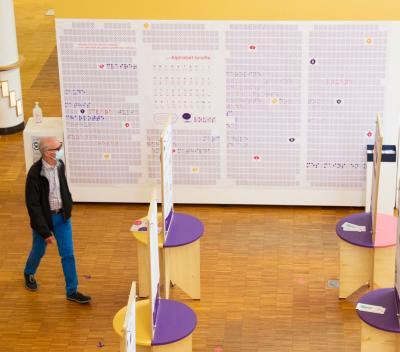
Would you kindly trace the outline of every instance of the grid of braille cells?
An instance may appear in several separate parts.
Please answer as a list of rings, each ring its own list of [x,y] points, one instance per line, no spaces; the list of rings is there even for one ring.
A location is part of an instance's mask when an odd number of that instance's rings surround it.
[[[214,50],[218,49],[218,31],[212,31],[206,30],[205,24],[185,23],[145,23],[143,33],[143,42],[146,43],[151,44],[153,50],[171,50],[194,51],[201,51]]]
[[[142,174],[141,165],[140,142],[132,136],[140,136],[139,105],[134,101],[138,94],[138,83],[136,59],[136,33],[128,22],[102,23],[91,21],[75,21],[67,28],[63,28],[59,36],[59,60],[62,79],[63,115],[66,121],[65,137],[68,142],[68,161],[70,181],[77,184],[130,184],[137,183]]]
[[[219,179],[221,174],[220,145],[220,137],[212,134],[210,130],[192,130],[174,129],[173,134],[173,183],[179,185],[215,185]],[[160,183],[160,156],[159,148],[161,129],[147,129],[147,147],[148,173],[150,178],[155,179]]]
[[[153,78],[152,76],[153,90],[152,94],[154,103],[153,107],[156,112],[175,111],[181,114],[187,111],[211,111],[213,107],[212,103],[211,88],[211,68],[209,63],[200,61],[192,62],[187,60],[183,62],[156,64],[152,65]]]
[[[373,144],[374,138],[374,123],[377,112],[382,113],[384,109],[386,51],[387,35],[386,30],[380,30],[379,25],[367,24],[326,24],[315,25],[309,36],[308,79],[308,88],[307,171],[307,179],[311,186],[324,187],[334,187],[363,188],[365,183],[366,144]]]
[[[212,59],[209,55],[209,51],[216,51],[219,47],[219,32],[207,30],[206,25],[191,23],[145,23],[142,31],[144,45],[151,45],[152,50],[156,52],[162,50],[166,53],[157,56],[150,68],[152,73],[152,89],[151,96],[153,100],[152,109],[155,116],[162,115],[173,115],[175,120],[192,123],[196,116],[215,116],[213,99],[217,99],[217,92],[212,91],[213,82],[212,67]],[[210,185],[215,184],[220,177],[220,137],[210,139],[213,124],[209,124],[209,130],[200,125],[196,130],[191,126],[186,128],[178,123],[173,127],[174,163],[174,184],[197,184]],[[159,179],[159,141],[160,131],[156,129],[147,130],[148,164],[149,177]]]
[[[296,24],[270,23],[232,23],[227,30],[203,23],[140,22],[143,42],[139,43],[132,22],[123,21],[107,22],[85,20],[75,21],[58,28],[60,70],[62,79],[63,115],[66,121],[65,137],[68,142],[68,159],[71,182],[82,184],[136,184],[146,171],[141,155],[140,133],[147,132],[148,177],[159,180],[159,147],[160,129],[147,129],[140,122],[139,94],[151,99],[152,125],[159,115],[172,113],[181,122],[174,125],[174,184],[216,185],[221,176],[221,148],[226,148],[227,162],[226,176],[240,186],[300,187],[299,174],[305,168],[309,187],[363,188],[365,180],[365,145],[373,143],[374,121],[377,112],[383,114],[384,107],[387,31],[375,24],[352,23],[342,24],[328,23],[315,25],[311,31]],[[213,124],[193,126],[193,116],[215,116],[215,100],[226,94],[226,145],[221,146],[221,127]],[[147,61],[151,89],[144,91],[138,80],[137,56],[143,44],[154,51],[154,60]],[[220,54],[222,49],[226,58],[221,76],[207,56],[214,52]],[[226,92],[213,92],[214,80],[226,77]],[[300,142],[306,150],[306,165],[300,165]],[[299,141],[301,128],[306,130],[306,141]],[[192,125],[182,124],[184,118]],[[301,116],[307,116],[307,121],[302,122]],[[302,86],[307,88],[302,97]]]
[[[256,186],[298,186],[300,145],[297,140],[300,133],[301,113],[301,74],[302,34],[296,25],[274,24],[232,24],[226,34],[226,48],[228,55],[226,62],[226,109],[227,131],[227,172],[228,178],[234,179],[237,185]]]

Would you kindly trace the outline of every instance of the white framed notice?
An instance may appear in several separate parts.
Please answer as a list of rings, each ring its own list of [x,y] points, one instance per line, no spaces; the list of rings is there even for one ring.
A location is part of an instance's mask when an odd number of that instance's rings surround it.
[[[16,104],[17,99],[16,96],[16,92],[13,90],[9,92],[9,103],[10,107],[16,107],[17,102]]]
[[[157,203],[156,190],[153,190],[153,193],[149,208],[148,215],[148,219],[149,253],[150,281],[150,304],[151,308],[150,311],[151,317],[150,317],[152,337],[153,339],[154,330],[157,320],[157,315],[159,296],[159,290],[160,274],[159,263],[158,240],[157,208]]]
[[[400,323],[400,214],[398,214],[397,232],[396,245],[396,258],[395,279],[395,286],[397,297],[396,295],[397,309],[397,314],[399,321],[399,325]],[[400,204],[400,194],[399,192],[397,202],[398,200],[398,204]],[[399,184],[399,189],[400,187],[400,182]]]
[[[377,224],[378,205],[379,189],[380,169],[382,156],[383,134],[382,128],[381,119],[379,114],[376,115],[375,132],[375,140],[373,154],[372,180],[371,195],[371,224],[372,238],[372,242],[375,243],[376,228]]]
[[[23,114],[23,108],[22,99],[17,99],[16,104],[16,112],[17,116],[19,116]]]
[[[2,81],[0,82],[2,95],[4,97],[8,97],[9,95],[9,88],[8,81]]]
[[[136,281],[132,282],[126,313],[124,322],[123,327],[123,336],[121,340],[121,352],[136,352]]]
[[[163,228],[164,236],[164,242],[166,241],[168,234],[169,229],[172,222],[174,210],[173,203],[173,163],[172,154],[173,156],[172,140],[173,136],[172,131],[172,126],[171,119],[169,118],[163,131],[160,138],[161,154],[161,179],[162,201]]]

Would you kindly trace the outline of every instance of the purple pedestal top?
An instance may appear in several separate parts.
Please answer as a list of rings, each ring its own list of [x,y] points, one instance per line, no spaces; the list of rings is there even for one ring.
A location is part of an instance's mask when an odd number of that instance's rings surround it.
[[[175,212],[172,219],[169,230],[167,238],[163,246],[166,247],[176,247],[188,244],[194,242],[202,236],[204,231],[204,227],[201,221],[195,217],[191,215],[180,213]]]
[[[374,248],[374,245],[372,241],[371,222],[371,214],[363,212],[351,215],[341,219],[336,226],[336,232],[339,237],[343,240],[351,244],[363,247]],[[344,222],[348,222],[357,225],[366,226],[366,232],[352,232],[344,231],[341,226]]]
[[[344,218],[339,221],[336,226],[336,231],[339,237],[345,241],[358,246],[370,248],[381,248],[393,246],[396,244],[397,228],[397,219],[395,216],[384,214],[377,214],[377,219],[375,239],[375,243],[372,242],[371,221],[371,217],[370,213],[357,213]],[[366,228],[366,232],[344,231],[341,226],[345,222],[353,223],[353,224],[365,226]]]
[[[172,300],[160,299],[158,308],[157,319],[152,345],[165,345],[179,341],[191,334],[194,330],[197,324],[197,317],[191,308],[182,303]]]
[[[400,333],[400,327],[398,318],[397,313],[396,292],[394,288],[385,288],[372,291],[368,293],[361,297],[359,303],[382,306],[386,308],[385,313],[383,314],[378,314],[356,310],[361,320],[375,328],[389,332]]]

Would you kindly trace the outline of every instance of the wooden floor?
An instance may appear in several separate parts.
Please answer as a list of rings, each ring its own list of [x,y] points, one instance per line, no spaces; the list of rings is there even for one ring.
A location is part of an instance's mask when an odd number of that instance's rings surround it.
[[[337,300],[338,290],[326,287],[327,280],[338,278],[338,243],[335,233],[335,224],[341,217],[359,210],[346,208],[234,206],[177,206],[177,210],[187,212],[200,218],[205,224],[206,233],[201,243],[202,300],[195,302],[189,301],[178,289],[173,289],[172,298],[182,299],[195,310],[198,318],[198,326],[194,334],[193,351],[215,351],[218,346],[225,352],[306,351],[358,351],[360,342],[360,322],[351,303]],[[80,306],[65,300],[63,275],[56,247],[49,248],[36,275],[41,288],[35,293],[24,290],[22,273],[31,242],[31,234],[24,202],[24,186],[25,176],[22,133],[14,135],[0,137],[0,351],[118,351],[119,342],[112,328],[112,318],[116,311],[126,304],[131,281],[137,279],[136,245],[128,230],[134,219],[143,216],[147,211],[145,205],[93,204],[77,204],[74,210],[73,223],[80,289],[94,298],[91,306]],[[40,101],[46,116],[61,116],[53,17],[44,16],[46,10],[52,7],[52,1],[14,0],[20,52],[27,58],[22,71],[22,79],[25,116],[29,117],[35,100]]]

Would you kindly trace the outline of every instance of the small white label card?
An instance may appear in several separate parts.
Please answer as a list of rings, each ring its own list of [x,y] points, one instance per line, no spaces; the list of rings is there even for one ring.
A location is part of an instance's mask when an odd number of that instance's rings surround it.
[[[385,307],[374,305],[367,304],[361,303],[357,303],[356,309],[361,311],[373,313],[378,314],[384,314],[386,309]]]
[[[362,232],[365,232],[366,230],[366,226],[359,225],[353,224],[346,222],[341,225],[341,226],[344,231]]]

